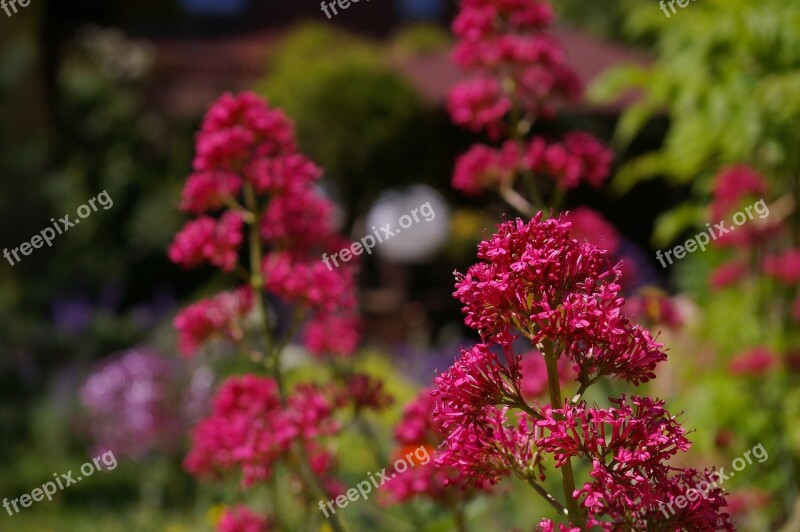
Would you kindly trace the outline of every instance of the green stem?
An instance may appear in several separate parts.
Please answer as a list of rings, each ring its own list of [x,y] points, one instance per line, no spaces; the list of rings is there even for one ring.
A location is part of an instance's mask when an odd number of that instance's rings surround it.
[[[529,484],[535,490],[554,508],[563,516],[568,516],[569,514],[568,510],[551,494],[547,491],[540,485],[531,478],[527,477],[526,479]]]
[[[252,214],[248,235],[249,240],[250,278],[250,284],[254,294],[259,322],[262,328],[264,343],[264,351],[268,359],[270,372],[277,384],[281,398],[285,397],[285,392],[281,370],[280,351],[273,350],[274,341],[265,299],[263,291],[264,283],[261,264],[263,256],[263,251],[260,234],[260,226],[261,218],[260,211],[253,186],[249,183],[245,183],[243,191],[246,207]]]
[[[277,344],[273,336],[263,291],[264,281],[261,265],[263,254],[260,232],[261,215],[254,188],[251,183],[245,183],[243,193],[246,207],[252,214],[249,230],[250,264],[250,284],[253,289],[264,341],[264,350],[269,359],[270,371],[277,384],[280,401],[283,406],[287,406],[287,396],[283,379],[281,364],[281,357],[283,349],[293,333],[291,331]],[[294,444],[294,450],[298,460],[298,473],[302,482],[311,498],[312,505],[314,497],[324,501],[327,496],[325,490],[319,483],[311,468],[307,453],[301,444]],[[334,513],[329,517],[328,521],[334,532],[346,532],[346,528],[342,524],[338,515]],[[297,318],[302,316],[299,310],[295,317],[292,329],[296,328],[302,320]]]
[[[453,506],[453,511],[455,522],[457,532],[468,532],[468,527],[467,529],[465,514],[463,505],[457,502]]]
[[[571,522],[583,530],[585,529],[585,518],[581,513],[576,500],[573,495],[575,488],[575,484],[573,471],[571,463],[571,459],[568,458],[564,464],[560,468],[562,476],[562,486],[567,503],[568,513]],[[554,351],[552,343],[548,341],[543,343],[548,380],[551,405],[553,409],[562,408],[564,405],[561,394],[557,363],[558,357]]]

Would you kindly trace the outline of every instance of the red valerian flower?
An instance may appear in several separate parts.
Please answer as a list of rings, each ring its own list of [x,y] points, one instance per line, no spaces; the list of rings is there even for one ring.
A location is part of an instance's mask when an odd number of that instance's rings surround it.
[[[454,123],[468,128],[477,133],[486,127],[491,138],[498,138],[503,130],[501,125],[503,119],[510,110],[512,106],[510,98],[504,93],[498,81],[493,78],[479,78],[458,84],[451,91],[449,96],[448,107]]]
[[[207,171],[194,173],[188,178],[183,190],[181,198],[181,209],[186,212],[197,214],[216,210],[226,205],[226,200],[237,195],[241,187],[241,180],[235,173],[226,171]]]
[[[712,290],[718,291],[733,285],[741,280],[747,273],[746,265],[738,261],[734,260],[723,264],[714,269],[711,274],[709,280],[709,284]]]
[[[287,458],[293,443],[297,442],[313,451],[320,447],[314,443],[318,437],[335,434],[339,427],[332,418],[332,404],[315,386],[302,385],[293,391],[285,408],[281,404],[274,379],[246,375],[228,379],[222,386],[215,397],[211,415],[197,425],[194,431],[191,450],[184,462],[185,468],[194,475],[204,477],[216,477],[229,470],[243,471],[243,483],[245,487],[270,479],[276,462]],[[329,458],[319,461],[319,465],[333,464]]]
[[[679,329],[683,324],[683,319],[675,301],[659,288],[649,286],[639,290],[636,295],[628,299],[623,307],[626,312],[633,320],[642,325],[652,326],[663,325],[672,329]]]
[[[318,258],[308,259],[293,252],[272,252],[263,258],[262,268],[265,278],[265,288],[288,303],[305,305],[317,311],[332,312],[341,312],[345,309],[355,309],[355,273],[352,268],[329,269]]]
[[[183,309],[174,319],[173,324],[179,335],[179,350],[186,357],[193,355],[199,347],[213,337],[221,336],[232,341],[240,341],[243,337],[242,321],[253,307],[253,295],[250,287],[242,287],[233,291],[221,293],[211,298],[199,301]]]
[[[566,189],[571,189],[576,187],[583,181],[595,188],[602,186],[609,173],[613,155],[604,145],[590,134],[581,132],[573,132],[566,135],[563,143],[549,143],[541,137],[534,137],[529,143],[523,161],[524,167],[534,172],[546,175],[555,180]]]
[[[539,351],[533,350],[521,356],[520,363],[520,371],[521,375],[520,386],[520,390],[523,398],[533,400],[541,398],[549,390],[546,364],[543,356]],[[557,368],[560,382],[564,384],[577,379],[577,375],[574,368],[574,364],[566,358],[559,358]]]
[[[436,458],[436,463],[440,466],[451,467],[459,472],[458,481],[481,490],[488,485],[494,485],[504,478],[513,475],[523,478],[537,474],[534,469],[539,468],[538,477],[544,479],[542,468],[534,458],[535,441],[540,436],[533,417],[523,412],[510,416],[507,407],[498,408],[488,405],[474,422],[463,424],[453,428],[444,443],[444,447]]]
[[[467,500],[476,494],[476,490],[467,486],[467,482],[461,479],[457,469],[437,464],[436,459],[438,448],[446,434],[441,422],[434,417],[435,400],[430,389],[423,389],[417,397],[404,408],[402,419],[395,428],[395,439],[400,446],[397,456],[405,456],[410,452],[416,452],[421,447],[427,450],[428,463],[419,463],[402,474],[397,475],[381,486],[385,504],[397,504],[421,497],[446,505],[451,505],[455,502]],[[488,490],[488,485],[483,485],[481,489]]]
[[[544,409],[544,419],[536,422],[546,433],[535,441],[539,450],[553,455],[558,468],[574,457],[580,457],[593,463],[590,475],[594,480],[575,492],[582,497],[582,505],[588,512],[588,526],[597,526],[608,531],[630,528],[637,530],[674,530],[678,525],[700,530],[716,530],[729,528],[715,528],[719,519],[731,526],[727,514],[720,514],[720,509],[726,505],[722,491],[717,488],[711,489],[713,480],[708,472],[702,475],[691,469],[675,470],[668,466],[668,461],[679,452],[688,450],[690,443],[685,435],[686,431],[663,407],[665,403],[645,397],[630,397],[630,403],[624,396],[610,400],[619,408],[600,409],[566,402],[563,409]],[[708,496],[682,509],[677,508],[670,510],[678,515],[668,528],[660,528],[665,518],[672,519],[662,507],[705,480]]]
[[[734,357],[730,362],[728,366],[729,370],[732,375],[744,375],[757,376],[762,375],[775,368],[779,362],[778,356],[764,346],[758,346],[743,352]]]
[[[614,472],[624,474],[629,471],[658,471],[661,465],[678,452],[688,450],[690,443],[685,436],[685,430],[664,408],[664,402],[645,397],[634,396],[630,400],[632,407],[624,395],[618,399],[610,400],[619,407],[607,409],[588,408],[583,404],[572,404],[567,402],[564,408],[554,409],[548,407],[543,410],[544,419],[537,421],[537,426],[544,428],[548,433],[537,440],[536,444],[541,451],[552,453],[556,461],[556,468],[562,465],[570,458],[579,456],[592,460],[602,456],[615,463]]]
[[[574,527],[571,523],[567,525],[563,524],[554,524],[551,520],[547,519],[542,519],[539,523],[537,527],[537,532],[581,532],[581,529],[578,527]]]
[[[469,195],[476,195],[488,189],[501,187],[510,184],[515,176],[521,159],[515,142],[507,141],[500,150],[485,145],[477,144],[459,157],[456,162],[452,183],[453,187]]]
[[[594,481],[585,484],[578,492],[584,497],[582,505],[588,512],[587,526],[610,532],[622,530],[644,530],[660,532],[673,532],[677,530],[735,530],[730,515],[722,510],[728,505],[723,490],[716,486],[717,476],[709,471],[699,472],[693,469],[675,469],[664,466],[661,472],[653,472],[645,475],[634,472],[620,474],[595,460],[590,475]],[[675,501],[680,496],[685,502],[679,506]],[[694,499],[686,503],[687,495]]]
[[[237,505],[239,506],[226,508],[222,515],[217,527],[218,532],[269,532],[271,527],[268,521],[265,517],[255,513],[247,507],[242,505]]]
[[[513,355],[509,344],[503,345],[505,361],[501,362],[496,354],[485,344],[477,344],[471,348],[462,350],[461,356],[447,371],[435,377],[436,389],[431,393],[438,401],[433,414],[441,420],[444,428],[448,431],[451,426],[474,423],[484,416],[484,406],[491,405],[504,404],[520,396],[520,372],[519,357]]]
[[[320,196],[311,188],[303,192],[277,195],[270,202],[263,216],[260,229],[262,237],[274,247],[282,249],[291,248],[298,251],[311,251],[317,249],[325,249],[328,242],[335,238],[335,231],[332,224],[334,208],[328,200]]]
[[[608,266],[604,251],[586,243],[580,243],[569,236],[570,224],[562,217],[543,220],[540,213],[527,224],[520,219],[499,224],[497,233],[479,245],[478,257],[484,260],[469,268],[465,276],[458,274],[454,296],[464,304],[465,324],[479,331],[486,341],[491,341],[510,331],[517,330],[530,339],[532,346],[547,341],[560,347],[563,354],[572,358],[585,375],[614,375],[636,384],[653,378],[656,365],[666,359],[666,355],[646,330],[632,323],[620,314],[624,300],[619,297],[619,269]]]
[[[342,355],[350,355],[354,353],[360,340],[360,327],[358,318],[354,316],[343,316],[326,313],[321,313],[313,317],[307,324],[303,332],[303,339],[305,347],[315,356],[320,357],[327,354]]]
[[[196,138],[196,154],[194,165],[195,171],[222,170],[240,170],[249,159],[267,157],[294,152],[296,148],[293,124],[281,110],[269,108],[265,100],[250,92],[244,92],[237,95],[226,93],[215,102],[207,113]]]
[[[434,412],[436,401],[432,394],[433,389],[423,389],[416,398],[404,407],[402,419],[394,429],[394,437],[400,444],[408,446],[416,444],[430,444],[436,446],[440,444],[445,435],[441,420],[435,419]]]
[[[205,262],[215,265],[226,271],[232,271],[237,263],[238,259],[238,250],[243,240],[242,230],[244,223],[242,215],[234,211],[229,211],[224,213],[219,220],[206,216],[187,223],[184,227],[176,236],[169,250],[169,256],[172,261],[187,268],[195,267]]]
[[[258,193],[287,194],[293,194],[302,193],[310,189],[312,184],[322,176],[322,170],[306,157],[297,153],[288,153],[276,157],[255,159],[244,168],[243,172],[248,181],[252,182]]]
[[[791,249],[780,254],[763,257],[762,268],[766,274],[785,283],[792,285],[800,283],[800,249]]]
[[[357,411],[366,410],[382,411],[393,403],[395,399],[384,389],[384,381],[364,373],[355,373],[347,378],[345,385],[339,392],[337,404],[344,405],[351,404]]]
[[[739,207],[742,200],[749,197],[764,197],[769,191],[765,178],[752,168],[744,165],[736,165],[723,168],[714,179],[713,192],[713,200],[711,206],[711,215],[713,219],[720,220]]]
[[[615,255],[619,249],[620,245],[620,237],[615,227],[598,212],[588,207],[578,207],[565,214],[565,221],[570,222],[570,236],[580,242],[587,242],[600,249],[606,250],[610,255]]]

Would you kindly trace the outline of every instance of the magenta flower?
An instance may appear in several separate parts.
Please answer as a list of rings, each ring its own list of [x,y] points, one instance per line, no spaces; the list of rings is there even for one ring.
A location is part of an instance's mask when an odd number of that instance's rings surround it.
[[[332,354],[346,356],[354,353],[358,345],[360,337],[360,325],[356,316],[340,316],[332,314],[324,313],[312,318],[304,329],[303,336],[304,346],[314,355],[320,357],[327,354]]]
[[[355,285],[355,262],[331,270],[319,260],[319,253],[341,249],[344,245],[332,224],[334,205],[316,191],[315,183],[322,174],[320,169],[297,151],[293,125],[283,112],[269,107],[266,101],[250,92],[236,95],[225,94],[211,106],[196,137],[195,173],[188,179],[183,192],[182,209],[197,215],[226,208],[218,217],[203,215],[188,223],[176,236],[169,250],[170,259],[187,269],[207,263],[229,272],[263,274],[256,282],[274,295],[306,311],[309,328],[304,335],[309,348],[316,354],[350,354],[356,349],[359,339]],[[187,307],[174,321],[180,337],[180,351],[188,356],[209,338],[222,336],[237,342],[244,337],[240,319],[252,308],[254,293],[245,297],[222,296]],[[262,272],[248,272],[254,261],[239,258],[247,232],[258,231]],[[330,335],[334,327],[343,327],[341,334]],[[256,250],[251,241],[247,249],[251,254]]]
[[[226,94],[219,98],[210,109],[206,115],[196,139],[196,154],[194,165],[195,171],[231,170],[238,171],[252,158],[270,157],[296,151],[296,146],[293,125],[281,110],[268,108],[264,100],[252,93],[245,92],[238,95]]]
[[[238,260],[238,250],[243,240],[241,231],[244,223],[242,216],[235,212],[226,212],[219,220],[206,216],[190,222],[177,234],[174,241],[169,250],[169,256],[172,261],[186,268],[191,268],[207,262],[228,271],[233,270]]]
[[[437,448],[445,437],[445,432],[440,421],[435,418],[433,413],[435,402],[430,389],[425,389],[410,403],[405,407],[401,421],[395,428],[395,438],[400,446],[396,453],[399,458],[410,452],[418,452],[420,445],[427,451],[429,458],[426,464],[419,463],[412,469],[396,476],[381,487],[384,502],[388,504],[396,504],[422,497],[449,506],[458,501],[468,500],[476,494],[477,490],[468,485],[468,480],[463,478],[457,469],[437,463],[436,457],[439,452]],[[488,483],[478,489],[484,491],[489,489]]]
[[[268,520],[264,517],[255,513],[245,506],[241,505],[234,507],[226,508],[222,515],[217,527],[218,532],[268,532],[272,529],[269,524]]]
[[[329,201],[321,197],[312,188],[299,193],[277,195],[271,201],[264,214],[260,228],[262,237],[276,248],[284,249],[289,248],[306,251],[327,249],[327,244],[334,238],[335,232],[332,222],[334,217],[333,206]]]
[[[777,355],[767,348],[762,346],[758,346],[743,352],[735,356],[730,362],[728,366],[729,370],[732,375],[740,375],[759,376],[765,374],[779,365],[779,359]]]
[[[598,248],[606,251],[611,255],[615,255],[619,249],[620,245],[620,236],[615,227],[598,212],[588,207],[579,207],[566,213],[564,220],[570,223],[570,236],[580,242],[587,242]]]
[[[709,278],[709,284],[712,290],[718,291],[733,285],[740,281],[747,273],[746,265],[734,260],[723,264],[715,268],[712,272]]]
[[[447,430],[453,427],[476,422],[484,417],[484,405],[490,405],[512,403],[520,396],[520,374],[519,357],[514,357],[509,346],[503,345],[505,359],[502,363],[486,344],[478,344],[470,349],[462,351],[461,357],[445,372],[435,378],[437,389],[431,394],[438,399],[434,415],[441,419],[443,427]]]
[[[244,336],[242,322],[253,306],[253,295],[249,287],[242,287],[234,291],[221,293],[211,298],[199,301],[183,309],[174,319],[173,324],[179,335],[179,351],[186,357],[193,355],[203,344],[215,337],[222,337],[235,342],[240,341]]]
[[[253,183],[258,193],[285,194],[294,194],[306,192],[322,175],[322,170],[311,161],[300,154],[290,152],[286,154],[272,158],[260,158],[252,160],[243,172],[247,180]]]
[[[518,331],[530,339],[532,346],[547,341],[557,346],[578,365],[585,376],[614,375],[636,384],[653,378],[656,365],[666,359],[666,355],[646,330],[628,321],[620,312],[624,300],[619,297],[619,270],[608,265],[603,251],[587,243],[579,243],[568,235],[570,226],[562,217],[543,220],[541,212],[527,224],[519,219],[499,225],[497,233],[479,245],[478,257],[485,261],[469,267],[466,275],[459,275],[454,296],[464,304],[465,324],[478,330],[486,340],[493,340],[510,331]]]
[[[477,144],[460,156],[456,162],[452,183],[453,187],[469,195],[476,195],[488,189],[505,186],[511,183],[517,172],[519,164],[519,154],[516,145],[511,142],[506,142],[501,149],[494,149],[485,145]]]
[[[436,458],[437,465],[453,468],[458,471],[458,482],[480,489],[497,483],[504,478],[514,475],[524,478],[533,475],[544,478],[541,467],[534,455],[534,444],[538,436],[538,431],[534,419],[526,413],[518,413],[511,417],[507,408],[486,407],[474,422],[466,422],[452,429],[448,435],[443,449]]]
[[[229,471],[242,471],[244,487],[271,479],[275,463],[288,458],[293,442],[297,442],[314,450],[318,450],[317,439],[337,432],[338,426],[331,416],[332,404],[318,389],[308,385],[297,387],[285,408],[281,405],[277,385],[273,379],[247,375],[229,379],[222,385],[215,398],[211,415],[196,426],[193,434],[191,450],[183,463],[188,472],[201,477],[215,477]],[[322,464],[330,464],[330,460],[318,461]]]
[[[533,350],[521,356],[520,363],[519,362],[521,375],[520,386],[520,390],[523,398],[534,400],[540,399],[545,395],[549,388],[547,370],[543,355],[538,350]],[[557,367],[559,378],[562,385],[576,381],[578,376],[575,371],[574,364],[565,358],[559,358]]]
[[[200,214],[222,208],[226,205],[226,201],[236,196],[241,188],[241,180],[235,173],[226,171],[206,171],[193,174],[188,178],[183,190],[181,200],[181,209],[192,214]]]
[[[505,94],[499,82],[493,78],[479,78],[456,85],[449,94],[448,108],[454,123],[469,128],[474,132],[478,132],[486,128],[491,138],[498,138],[502,132],[502,120],[511,109],[512,105],[510,98]]]
[[[581,532],[581,529],[578,527],[574,527],[571,523],[567,525],[563,524],[557,524],[548,519],[542,519],[537,526],[537,532]]]
[[[549,176],[566,189],[571,189],[576,187],[583,181],[595,188],[602,186],[609,173],[614,154],[590,134],[581,132],[573,132],[566,135],[563,143],[549,143],[540,137],[534,137],[529,143],[523,161],[524,167],[536,173]]]
[[[790,249],[780,254],[764,257],[762,261],[762,267],[764,272],[768,275],[787,284],[792,285],[800,283],[800,249]]]
[[[713,188],[713,201],[711,207],[711,215],[714,220],[720,220],[741,206],[741,201],[749,197],[762,198],[768,194],[769,190],[765,178],[752,168],[744,165],[724,167],[715,177]]]

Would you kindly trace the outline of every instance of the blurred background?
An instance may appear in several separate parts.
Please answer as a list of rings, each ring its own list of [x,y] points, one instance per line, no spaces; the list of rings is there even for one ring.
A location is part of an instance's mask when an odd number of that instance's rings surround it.
[[[301,149],[323,168],[325,193],[337,203],[340,229],[353,239],[429,200],[436,209],[436,219],[384,245],[363,261],[358,287],[365,334],[361,353],[372,371],[386,378],[397,402],[381,419],[387,441],[403,404],[451,363],[460,347],[478,340],[463,324],[459,304],[452,298],[453,270],[463,271],[475,261],[475,246],[510,209],[494,196],[467,198],[450,187],[454,161],[478,137],[451,123],[446,107],[448,90],[465,77],[450,60],[454,41],[449,26],[458,4],[450,0],[378,0],[353,4],[329,19],[316,1],[197,0],[120,2],[34,0],[11,15],[0,13],[0,248],[14,248],[105,189],[115,203],[14,265],[0,261],[0,497],[15,498],[111,447],[120,465],[11,517],[0,512],[0,530],[212,530],[222,488],[200,485],[181,469],[190,427],[205,413],[219,375],[230,372],[233,362],[203,356],[187,362],[178,356],[171,319],[196,294],[220,282],[212,268],[184,272],[167,260],[166,249],[185,218],[178,210],[180,191],[191,167],[194,134],[208,105],[224,91],[255,90],[295,119]],[[723,466],[761,442],[770,456],[725,485],[742,530],[800,530],[800,378],[799,298],[800,258],[789,256],[776,276],[760,265],[765,254],[797,249],[800,151],[800,11],[793,0],[697,2],[667,18],[655,1],[596,2],[569,0],[554,6],[560,17],[553,33],[588,91],[585,100],[564,105],[536,130],[555,135],[578,128],[592,133],[615,149],[614,176],[602,191],[582,187],[569,191],[565,208],[592,208],[614,227],[629,278],[624,290],[638,319],[653,327],[670,349],[670,361],[651,387],[694,429],[693,465]],[[704,229],[717,174],[730,164],[749,165],[762,174],[771,218],[783,228],[773,248],[746,255],[746,271],[723,278],[719,268],[745,252],[722,247],[695,254],[664,269],[654,256]],[[508,513],[493,529],[532,529],[536,522],[512,496]],[[364,477],[353,457],[353,478]]]

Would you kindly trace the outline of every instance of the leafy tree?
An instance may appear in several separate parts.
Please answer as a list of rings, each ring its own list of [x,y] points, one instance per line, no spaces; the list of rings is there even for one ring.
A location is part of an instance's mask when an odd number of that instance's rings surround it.
[[[652,4],[631,3],[625,27],[635,37],[654,39],[658,58],[650,67],[623,67],[610,72],[593,87],[592,96],[599,100],[611,100],[630,90],[636,90],[641,97],[621,116],[615,140],[620,146],[630,143],[651,118],[666,112],[671,121],[663,147],[634,159],[620,170],[614,182],[617,192],[624,192],[643,180],[661,176],[678,186],[688,186],[698,203],[672,211],[661,217],[654,234],[656,245],[664,245],[690,226],[704,223],[701,203],[708,195],[714,173],[724,164],[747,163],[765,173],[775,188],[798,199],[798,176],[800,172],[800,60],[800,4],[791,0],[767,0],[760,2],[745,0],[710,0],[691,4],[668,18]]]

